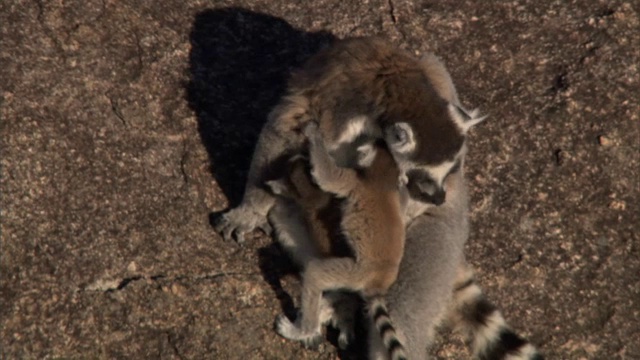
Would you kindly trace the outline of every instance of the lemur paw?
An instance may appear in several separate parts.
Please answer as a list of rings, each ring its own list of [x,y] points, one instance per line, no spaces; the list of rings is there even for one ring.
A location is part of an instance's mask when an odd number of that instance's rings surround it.
[[[258,213],[247,207],[239,206],[223,214],[217,216],[214,220],[214,229],[221,234],[224,240],[228,241],[233,239],[240,244],[244,243],[245,239],[245,234],[259,228],[267,234],[271,233],[272,230],[268,222],[266,217]]]
[[[297,334],[299,330],[284,314],[281,314],[276,317],[275,322],[275,329],[278,334],[286,338],[291,339]]]
[[[314,332],[307,333],[303,331],[300,327],[293,323],[283,314],[276,316],[275,325],[275,329],[278,334],[287,339],[299,341],[303,343],[305,347],[310,348],[316,348],[322,341],[322,333],[318,331]]]

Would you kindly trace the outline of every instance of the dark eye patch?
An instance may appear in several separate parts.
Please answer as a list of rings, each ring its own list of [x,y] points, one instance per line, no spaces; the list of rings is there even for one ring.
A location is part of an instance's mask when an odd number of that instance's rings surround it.
[[[407,177],[410,183],[428,182],[432,183],[434,182],[433,180],[426,171],[418,169],[412,169],[407,172]]]
[[[406,186],[410,197],[415,200],[427,203],[435,203],[434,195],[423,192],[423,189],[430,185],[437,187],[436,183],[426,171],[422,169],[413,169],[406,172],[408,181]],[[446,177],[457,172],[461,169],[461,159],[457,159],[451,169],[447,173]]]
[[[435,185],[435,183],[431,177],[425,171],[417,169],[413,169],[408,171],[406,175],[408,180],[407,187],[410,197],[416,200],[423,202],[431,202],[431,196],[423,192],[420,185],[423,184],[431,184]]]

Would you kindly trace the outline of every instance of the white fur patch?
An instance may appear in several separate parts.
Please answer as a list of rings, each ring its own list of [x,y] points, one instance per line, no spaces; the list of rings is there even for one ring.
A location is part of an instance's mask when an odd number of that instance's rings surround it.
[[[453,161],[446,161],[435,166],[426,166],[424,167],[431,177],[437,184],[437,185],[441,187],[444,181],[445,177],[449,174],[450,171],[454,166],[456,162],[455,160]]]
[[[519,349],[518,354],[510,354],[505,357],[505,360],[528,360],[532,358],[537,354],[538,354],[538,352],[534,346],[530,344],[526,344],[526,345]]]
[[[483,294],[479,286],[478,287],[475,283],[470,285],[459,291],[455,297],[457,300],[458,304],[463,304],[472,302]]]
[[[324,295],[321,299],[320,304],[320,313],[319,317],[320,319],[320,323],[324,325],[330,323],[334,316],[334,309],[332,305],[330,304],[325,296]]]
[[[377,152],[372,143],[367,143],[362,145],[357,148],[358,156],[358,165],[361,167],[368,167],[372,164],[375,159]]]
[[[350,119],[347,123],[342,132],[331,148],[331,150],[336,150],[341,144],[353,142],[357,137],[364,133],[365,133],[369,119],[366,115],[361,115]]]
[[[399,187],[403,187],[407,185],[408,183],[408,178],[406,174],[407,173],[403,173],[399,175],[398,179],[398,183]]]
[[[294,340],[298,340],[303,337],[302,331],[285,316],[280,314],[276,319],[276,332],[282,336],[286,338]]]
[[[456,281],[458,285],[465,283],[469,280],[473,279],[474,275],[474,273],[471,267],[469,266],[459,266],[457,270]]]
[[[275,323],[275,329],[277,333],[286,338],[291,340],[306,341],[311,341],[315,338],[322,335],[320,327],[313,332],[309,333],[302,330],[297,322],[294,324],[283,314],[277,316]]]

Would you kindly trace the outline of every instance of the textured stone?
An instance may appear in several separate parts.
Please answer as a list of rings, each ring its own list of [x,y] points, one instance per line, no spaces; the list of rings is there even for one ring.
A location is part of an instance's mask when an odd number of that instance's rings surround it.
[[[639,115],[640,11],[637,2],[587,0],[567,2],[513,1],[356,1],[322,0],[311,2],[272,1],[34,1],[8,0],[0,3],[1,154],[0,349],[1,358],[262,359],[335,359],[339,351],[331,345],[312,351],[277,336],[272,330],[273,318],[297,296],[297,283],[290,278],[279,279],[285,262],[266,236],[256,233],[245,248],[223,242],[210,226],[209,215],[239,201],[255,139],[266,116],[283,91],[288,72],[334,36],[382,35],[418,55],[430,50],[442,58],[450,70],[464,104],[490,115],[487,121],[472,131],[467,171],[471,186],[473,231],[467,247],[468,260],[478,269],[480,284],[514,327],[541,347],[550,359],[640,359],[640,239],[639,235],[640,125]],[[460,339],[445,336],[432,351],[445,359],[466,359],[469,355]]]

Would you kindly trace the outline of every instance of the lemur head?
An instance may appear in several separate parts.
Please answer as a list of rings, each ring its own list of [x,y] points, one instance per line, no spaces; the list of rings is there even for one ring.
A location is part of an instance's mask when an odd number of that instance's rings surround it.
[[[480,117],[477,110],[468,112],[459,106],[451,103],[444,102],[430,107],[431,113],[418,121],[403,121],[396,116],[392,119],[387,119],[386,125],[383,129],[385,139],[401,172],[401,182],[405,183],[411,198],[422,202],[440,205],[445,201],[446,191],[444,184],[447,176],[459,170],[462,165],[466,151],[466,135],[469,129],[486,118]]]

